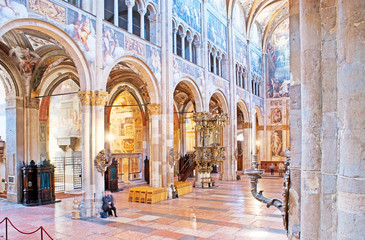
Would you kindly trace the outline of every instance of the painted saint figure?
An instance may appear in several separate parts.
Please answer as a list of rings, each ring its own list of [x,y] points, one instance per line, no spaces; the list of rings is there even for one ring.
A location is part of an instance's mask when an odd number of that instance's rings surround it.
[[[279,155],[281,151],[282,143],[277,131],[274,131],[272,136],[271,139],[271,147],[273,156],[279,156]]]

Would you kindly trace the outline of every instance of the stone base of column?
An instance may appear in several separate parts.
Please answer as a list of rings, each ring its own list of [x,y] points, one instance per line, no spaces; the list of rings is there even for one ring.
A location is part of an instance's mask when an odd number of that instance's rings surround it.
[[[100,217],[100,213],[102,210],[102,203],[101,199],[96,201],[93,200],[95,199],[83,199],[81,203],[79,208],[81,215],[81,217],[87,218],[94,217]],[[115,207],[118,208],[118,206]]]

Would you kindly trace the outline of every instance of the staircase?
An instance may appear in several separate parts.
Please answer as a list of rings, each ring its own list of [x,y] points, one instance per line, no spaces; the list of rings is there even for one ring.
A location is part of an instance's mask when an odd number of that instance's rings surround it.
[[[186,180],[191,173],[196,167],[197,165],[194,159],[195,159],[195,152],[192,154],[190,154],[188,159],[181,169],[178,175],[178,180],[181,181],[186,181]],[[179,160],[181,161],[184,159],[182,158]]]

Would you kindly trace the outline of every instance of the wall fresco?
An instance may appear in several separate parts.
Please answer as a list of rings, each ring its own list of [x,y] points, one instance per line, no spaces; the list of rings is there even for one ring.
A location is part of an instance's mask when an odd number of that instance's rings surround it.
[[[226,26],[211,13],[208,10],[208,30],[207,28],[208,35],[208,39],[221,48],[225,51],[227,50],[227,31]]]
[[[156,78],[160,83],[161,79],[161,51],[155,47],[152,47],[148,45],[146,45],[146,62],[147,64],[155,75]]]
[[[104,66],[113,64],[114,60],[124,55],[124,34],[109,27],[105,24],[103,26],[103,64]]]
[[[201,3],[197,0],[174,0],[173,3],[173,7],[172,12],[173,10],[173,16],[178,17],[184,21],[190,26],[194,29],[199,32],[201,31]]]
[[[204,72],[202,68],[197,67],[197,66],[179,58],[175,56],[174,55],[173,66],[173,79],[174,85],[177,85],[183,76],[187,76],[195,81],[195,82],[199,87],[201,92],[205,83],[204,78]]]
[[[1,4],[0,11],[0,25],[1,25],[11,20],[18,18],[24,18],[28,17],[27,7],[25,5],[25,1],[17,1],[7,0],[9,1],[5,1]]]
[[[227,9],[226,5],[226,1],[224,0],[209,0],[208,2],[212,7],[214,9],[221,15],[226,18],[227,16],[226,11],[227,13],[226,9]]]
[[[210,95],[217,90],[215,89],[217,88],[223,92],[225,96],[228,96],[229,89],[229,85],[228,81],[226,81],[222,79],[217,77],[213,74],[209,73],[208,77],[208,81],[213,84],[208,85],[211,87],[209,89]]]
[[[251,72],[253,72],[261,76],[262,76],[263,72],[262,65],[262,58],[261,54],[256,52],[256,51],[251,50]]]
[[[236,36],[235,39],[235,58],[236,62],[238,62],[242,64],[243,66],[247,66],[247,45]]]
[[[125,50],[126,50],[134,54],[144,58],[145,56],[145,45],[142,43],[141,43],[134,39],[130,38],[126,36],[125,39]]]
[[[84,15],[68,8],[68,15],[67,24],[65,27],[65,32],[72,37],[79,47],[84,54],[88,62],[95,62],[96,51],[95,53],[96,46],[95,25],[95,20],[90,19],[89,15]]]
[[[64,24],[66,23],[66,12],[65,8],[47,0],[29,0],[29,9],[35,12]]]
[[[268,58],[269,80],[267,84],[267,97],[270,98],[289,97],[290,80],[289,45],[289,38],[288,31],[289,23],[290,22],[286,21],[280,25],[274,32],[267,47]]]

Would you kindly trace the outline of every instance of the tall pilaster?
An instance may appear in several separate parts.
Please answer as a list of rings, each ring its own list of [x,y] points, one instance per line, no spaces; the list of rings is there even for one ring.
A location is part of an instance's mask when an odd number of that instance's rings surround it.
[[[21,168],[25,159],[24,156],[24,145],[25,137],[24,131],[20,131],[24,128],[24,113],[25,111],[24,106],[23,99],[19,97],[14,97],[6,99],[6,125],[7,147],[6,151],[7,167],[6,171],[8,179],[7,194],[7,200],[16,203],[20,203],[22,199],[22,177]]]
[[[321,211],[320,205],[321,199],[321,158],[322,154],[321,143],[322,109],[322,91],[321,66],[321,28],[320,5],[319,1],[307,0],[300,0],[300,24],[301,46],[301,105],[302,109],[301,113],[302,123],[302,143],[301,182],[301,239],[305,240],[310,239],[320,239],[320,215],[318,215]]]
[[[150,121],[150,135],[151,133],[150,140],[150,175],[151,179],[150,183],[151,187],[161,187],[162,185],[162,175],[161,170],[162,166],[160,158],[160,127],[161,109],[161,105],[159,104],[149,104],[147,108],[148,108],[149,117]]]
[[[338,40],[337,44],[338,50],[338,106],[339,130],[338,134],[339,148],[339,172],[337,200],[338,214],[338,234],[337,239],[362,239],[365,235],[365,210],[364,206],[365,200],[365,175],[364,166],[365,120],[364,116],[365,108],[365,83],[364,79],[365,73],[365,50],[364,46],[365,28],[365,1],[361,0],[337,0],[338,8]]]
[[[140,24],[141,22],[140,27],[141,25],[140,32],[140,37],[143,39],[145,39],[145,16],[146,10],[142,8],[138,10],[138,11],[140,15]]]

